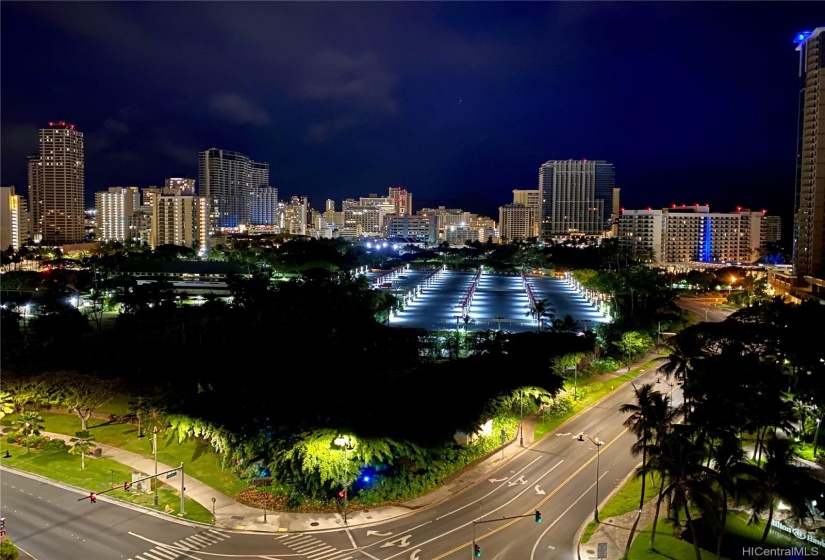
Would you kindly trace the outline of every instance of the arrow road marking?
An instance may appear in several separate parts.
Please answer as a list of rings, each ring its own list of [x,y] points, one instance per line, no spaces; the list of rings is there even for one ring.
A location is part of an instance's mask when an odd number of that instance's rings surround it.
[[[413,535],[409,534],[399,538],[392,541],[389,541],[381,545],[381,548],[392,546],[398,546],[403,548],[409,546],[410,546],[409,540]]]
[[[410,556],[410,560],[418,560],[418,556],[421,551],[421,549],[416,549],[416,550],[412,552]]]
[[[384,537],[389,536],[393,534],[392,532],[388,532],[384,533],[378,531],[368,530],[367,532],[367,536],[377,536]]]
[[[506,476],[505,478],[497,479],[489,479],[488,478],[489,482],[494,483],[500,482],[508,480],[508,479]]]
[[[518,484],[526,484],[527,482],[523,475],[518,478],[514,480],[508,482],[508,487],[511,487]]]
[[[546,492],[542,489],[541,489],[540,485],[536,485],[535,488],[536,493],[542,495],[546,494]]]

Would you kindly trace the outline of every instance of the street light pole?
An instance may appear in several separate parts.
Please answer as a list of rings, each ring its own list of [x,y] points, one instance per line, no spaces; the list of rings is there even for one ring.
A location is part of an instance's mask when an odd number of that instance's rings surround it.
[[[348,495],[349,477],[348,473],[349,467],[349,452],[353,447],[353,443],[349,436],[338,436],[333,441],[334,445],[344,450],[344,471],[343,476],[346,478],[342,481],[343,491],[343,519],[345,527],[348,523],[347,517],[348,499]]]
[[[676,383],[672,383],[666,380],[662,380],[661,378],[657,379],[657,383],[663,383],[670,387],[670,390],[668,394],[668,408],[670,408],[672,404],[672,393]]]
[[[594,522],[600,523],[598,514],[599,498],[598,499],[599,486],[600,453],[600,447],[605,443],[597,438],[595,439],[588,435],[580,432],[577,439],[582,442],[587,438],[589,440],[596,446],[597,456],[596,473],[595,492]]]
[[[158,471],[157,448],[157,441],[158,427],[154,425],[153,432],[153,439],[154,461],[154,503],[154,507],[157,508],[159,504],[158,495],[158,482],[157,475]]]
[[[519,432],[520,432],[520,446],[524,448],[523,437],[523,420],[524,416],[523,411],[523,389],[520,389],[520,416],[521,416]]]

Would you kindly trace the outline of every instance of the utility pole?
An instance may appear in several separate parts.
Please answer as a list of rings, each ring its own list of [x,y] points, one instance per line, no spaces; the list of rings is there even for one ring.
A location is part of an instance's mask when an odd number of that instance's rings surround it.
[[[157,447],[157,441],[158,427],[154,425],[153,432],[153,439],[154,461],[154,502],[154,507],[157,508],[159,504],[158,493],[158,483],[157,476],[158,472]]]

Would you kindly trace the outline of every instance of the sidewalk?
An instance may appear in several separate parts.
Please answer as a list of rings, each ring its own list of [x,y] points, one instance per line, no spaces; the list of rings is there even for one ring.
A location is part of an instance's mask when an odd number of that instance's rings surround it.
[[[335,513],[295,513],[266,511],[266,521],[264,510],[245,505],[218,491],[185,473],[185,495],[211,511],[214,505],[216,525],[230,529],[269,532],[315,531],[329,529],[339,529],[345,526],[342,515]],[[475,463],[432,492],[396,506],[348,512],[346,526],[360,526],[373,524],[408,514],[415,510],[442,502],[453,495],[486,478],[489,472],[526,450],[533,442],[536,421],[533,416],[525,416],[524,421],[524,447],[520,446],[517,437],[486,458]],[[142,473],[151,474],[155,472],[155,460],[122,449],[95,442],[102,452],[101,456],[130,467]],[[49,432],[40,433],[53,439],[62,439],[70,445],[71,436]],[[178,467],[157,463],[158,473]]]

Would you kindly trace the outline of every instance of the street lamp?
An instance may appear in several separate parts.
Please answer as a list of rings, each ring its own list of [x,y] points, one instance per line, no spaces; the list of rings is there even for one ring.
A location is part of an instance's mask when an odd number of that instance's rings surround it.
[[[734,283],[735,283],[737,279],[735,276],[731,276],[730,278],[729,291],[729,298],[731,295],[732,291],[732,287]]]
[[[670,382],[666,380],[662,380],[661,378],[657,378],[657,383],[663,383],[670,387],[670,390],[668,396],[668,407],[670,407],[672,402],[672,393],[674,388],[676,384]]]
[[[342,480],[343,492],[343,520],[345,525],[347,525],[348,490],[349,482],[349,451],[354,448],[354,440],[349,436],[337,436],[333,441],[334,446],[344,451],[344,465],[343,474],[346,478]]]
[[[157,447],[157,436],[159,429],[156,425],[153,428],[153,439],[154,461],[154,503],[154,507],[157,508],[159,504],[158,495],[158,481],[157,476],[158,472]]]
[[[605,443],[597,438],[595,439],[588,435],[581,432],[577,437],[577,441],[584,442],[586,438],[596,445],[597,457],[596,473],[595,492],[595,497],[594,520],[596,523],[600,523],[598,513],[598,509],[599,501],[598,497],[599,471],[600,447]]]

